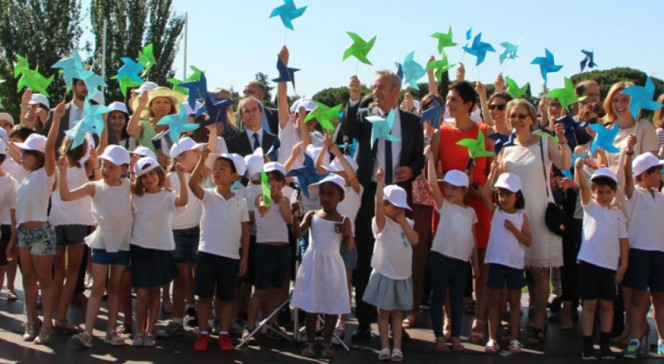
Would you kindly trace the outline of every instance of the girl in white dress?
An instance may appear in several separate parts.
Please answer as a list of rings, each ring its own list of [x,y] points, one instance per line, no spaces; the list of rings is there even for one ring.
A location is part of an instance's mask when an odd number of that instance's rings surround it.
[[[321,355],[327,359],[335,356],[330,347],[332,334],[339,314],[350,313],[350,306],[344,264],[340,254],[340,245],[343,240],[347,252],[353,246],[353,234],[350,220],[337,212],[337,205],[343,200],[345,183],[342,177],[331,174],[319,182],[309,186],[310,192],[320,196],[321,210],[309,211],[300,224],[299,217],[300,207],[298,203],[294,203],[293,232],[298,239],[310,227],[309,245],[302,259],[302,263],[298,271],[291,305],[306,312],[305,320],[308,343],[303,352],[303,356],[314,357],[316,322],[318,314],[325,314],[324,347]]]

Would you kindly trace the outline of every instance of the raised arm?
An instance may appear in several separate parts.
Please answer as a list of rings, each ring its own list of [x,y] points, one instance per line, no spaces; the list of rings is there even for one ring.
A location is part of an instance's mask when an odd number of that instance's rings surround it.
[[[375,198],[375,218],[378,232],[382,232],[385,224],[383,193],[385,173],[382,166],[377,169],[376,176],[377,182]]]
[[[325,154],[329,152],[330,147],[333,142],[332,137],[326,134],[323,139],[323,144],[320,153],[319,152],[315,161],[315,165],[316,169],[319,174],[326,174],[329,172],[322,167],[325,159]]]
[[[626,199],[631,199],[633,195],[634,187],[634,179],[632,173],[632,162],[634,153],[634,149],[637,140],[635,134],[630,134],[627,138],[627,145],[624,151],[626,157],[625,161],[624,172],[625,182],[624,191]]]
[[[300,141],[294,145],[291,151],[291,154],[284,164],[284,167],[286,171],[290,171],[293,167],[294,163],[298,160],[299,156],[302,155],[304,146],[304,142]]]
[[[188,202],[188,193],[187,182],[185,176],[186,168],[179,162],[175,164],[175,168],[181,187],[179,192],[177,195],[175,202],[175,206],[178,207],[186,206]]]
[[[143,132],[143,127],[140,123],[140,116],[142,112],[148,103],[148,93],[143,91],[138,97],[138,104],[137,108],[133,112],[127,125],[127,132],[129,135],[137,140],[139,140]],[[130,99],[130,105],[132,102]]]
[[[349,101],[344,111],[344,116],[342,121],[341,130],[342,134],[359,140],[361,132],[361,120],[358,119],[358,113],[361,94],[361,85],[357,76],[353,75],[350,80],[348,88],[350,97]]]
[[[437,82],[434,75],[434,69],[430,69],[426,71],[428,72],[427,73],[429,92],[430,93],[435,96],[440,96],[438,91],[438,87]],[[432,55],[427,62],[427,66],[432,62],[435,60],[434,56]]]
[[[55,172],[56,162],[56,141],[58,136],[60,125],[61,120],[65,112],[66,108],[64,101],[57,105],[54,113],[53,120],[48,135],[45,147],[45,160],[44,167],[47,175],[50,176]]]
[[[429,185],[432,191],[433,196],[436,203],[437,210],[443,207],[445,199],[441,191],[437,181],[436,167],[435,167],[433,155],[432,151],[432,147],[430,145],[425,147],[424,151],[424,155],[427,161],[427,176]]]
[[[287,93],[287,89],[288,81],[282,81],[277,83],[277,102],[279,125],[282,130],[290,120],[290,116],[288,104]],[[284,45],[277,56],[286,67],[288,66],[289,56],[289,52],[286,46]]]
[[[589,203],[591,195],[584,171],[583,172],[584,161],[580,158],[575,161],[575,175],[574,173],[575,180],[579,186],[581,194],[581,202],[583,206],[587,205]]]
[[[332,154],[339,160],[344,169],[345,174],[347,179],[350,183],[350,185],[356,193],[360,193],[360,184],[355,171],[344,155],[336,144],[330,143],[329,149]]]
[[[207,147],[205,147],[202,152],[200,156],[199,160],[194,169],[190,178],[189,183],[189,187],[197,199],[202,200],[204,196],[204,190],[201,185],[203,177],[203,169],[207,167],[205,167],[205,161],[210,153],[210,149]],[[182,183],[181,186],[183,187],[186,185]]]
[[[96,190],[95,184],[92,182],[88,182],[79,187],[75,189],[70,191],[68,184],[67,177],[67,161],[65,156],[63,154],[58,161],[58,165],[60,173],[59,178],[58,186],[60,195],[62,201],[73,201],[78,200],[85,197],[94,197]]]
[[[477,81],[475,89],[477,94],[479,95],[483,122],[489,126],[495,125],[495,121],[491,118],[486,91],[486,87],[479,81]]]

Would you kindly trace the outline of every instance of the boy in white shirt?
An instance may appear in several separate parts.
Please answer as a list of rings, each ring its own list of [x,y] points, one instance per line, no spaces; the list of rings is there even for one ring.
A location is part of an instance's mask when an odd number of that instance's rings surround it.
[[[614,356],[610,348],[610,334],[613,322],[613,302],[616,298],[617,286],[622,280],[627,269],[628,255],[628,238],[626,225],[623,215],[616,207],[611,207],[617,192],[617,179],[614,172],[606,168],[598,168],[591,177],[590,189],[583,171],[584,161],[580,157],[575,164],[576,171],[575,177],[581,192],[581,203],[584,211],[582,244],[577,258],[579,262],[579,288],[580,296],[583,300],[582,313],[583,346],[582,359],[587,360],[595,360],[599,356],[604,359],[613,359]],[[593,346],[594,315],[598,305],[598,299],[601,323],[600,332],[600,353],[596,352]]]

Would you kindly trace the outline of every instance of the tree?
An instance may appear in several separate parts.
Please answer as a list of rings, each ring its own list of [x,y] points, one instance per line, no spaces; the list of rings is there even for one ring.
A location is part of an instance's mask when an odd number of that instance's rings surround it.
[[[264,97],[261,101],[268,106],[274,107],[274,103],[272,103],[272,99],[271,92],[274,88],[273,86],[270,86],[270,80],[268,75],[261,72],[255,73],[255,80],[262,85],[265,91]]]
[[[575,84],[588,79],[594,80],[600,85],[600,96],[603,101],[611,87],[615,83],[622,81],[630,81],[637,85],[644,86],[647,76],[643,71],[625,67],[616,68],[605,70],[599,70],[580,73],[572,76],[571,79]],[[655,98],[664,92],[664,81],[654,77],[650,77],[655,85]]]
[[[21,95],[16,90],[18,80],[13,77],[14,63],[17,55],[28,57],[31,69],[38,66],[41,73],[47,76],[56,72],[49,67],[61,59],[71,54],[72,49],[76,48],[82,34],[80,12],[81,5],[80,0],[33,0],[29,1],[11,0],[0,0],[0,75],[7,81],[0,85],[0,96],[7,111],[16,117],[20,114],[19,108]],[[55,77],[54,81],[48,88],[52,105],[60,101],[65,91],[64,80],[60,77]]]
[[[154,54],[156,63],[149,73],[146,78],[161,85],[165,85],[167,79],[173,76],[172,65],[178,50],[179,41],[184,25],[184,17],[176,14],[171,11],[172,0],[92,0],[90,9],[92,29],[95,37],[95,45],[94,56],[97,61],[94,66],[101,67],[103,51],[103,38],[104,20],[107,20],[106,43],[106,67],[105,72],[107,80],[116,75],[122,64],[119,57],[126,57],[137,59],[139,53],[145,45],[152,43],[154,47]],[[117,81],[110,79],[106,97],[107,100],[123,100]],[[97,72],[102,73],[98,67]]]

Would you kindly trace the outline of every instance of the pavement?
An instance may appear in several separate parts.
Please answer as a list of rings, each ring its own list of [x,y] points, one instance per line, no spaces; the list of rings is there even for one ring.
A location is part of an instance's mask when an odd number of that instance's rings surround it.
[[[352,342],[349,335],[354,331],[356,322],[351,314],[345,342],[351,347],[348,353],[340,346],[335,346],[335,357],[331,359],[310,359],[301,355],[304,344],[299,342],[271,339],[260,336],[255,343],[232,352],[220,352],[215,340],[211,340],[209,350],[203,353],[195,352],[193,346],[196,336],[193,329],[188,328],[185,336],[177,339],[158,338],[156,348],[134,348],[130,346],[131,340],[127,339],[127,345],[123,347],[113,347],[103,342],[106,314],[104,307],[97,320],[92,349],[85,349],[72,344],[68,336],[53,336],[47,345],[41,346],[21,341],[23,317],[22,291],[16,290],[20,301],[8,302],[3,291],[0,295],[0,363],[55,363],[59,364],[92,363],[176,363],[180,364],[218,362],[227,363],[304,363],[308,362],[353,363],[377,362],[377,354],[380,345],[377,337],[361,342]],[[405,363],[444,363],[465,364],[505,362],[531,364],[535,360],[540,363],[580,362],[581,334],[579,326],[570,331],[561,331],[556,323],[549,324],[545,343],[538,346],[526,346],[523,353],[516,355],[485,354],[482,346],[464,343],[466,350],[462,352],[441,353],[436,351],[433,342],[434,337],[430,328],[429,311],[423,310],[418,319],[419,327],[407,330],[412,339],[403,345]],[[72,305],[68,317],[69,322],[82,325],[84,318],[84,307]],[[466,339],[470,332],[473,316],[464,316],[462,339]],[[651,316],[649,321],[652,328],[648,336],[650,344],[657,342],[657,336]],[[642,353],[639,360],[663,360],[652,353]],[[168,316],[163,314],[158,325],[166,325]],[[521,330],[520,339],[525,343],[528,334]],[[614,351],[619,352],[624,348],[615,345]],[[17,278],[17,288],[21,285],[20,274]],[[522,327],[526,324],[525,309]],[[373,332],[378,333],[374,323]]]

